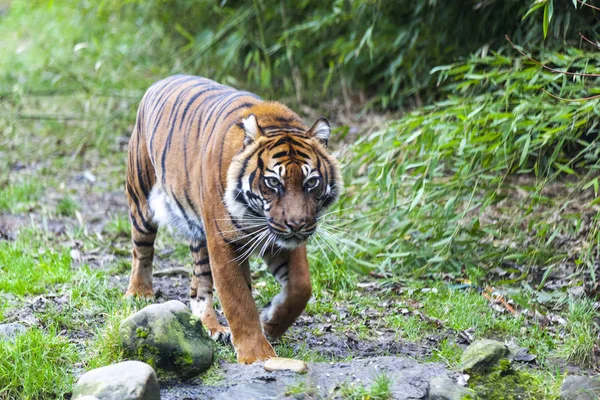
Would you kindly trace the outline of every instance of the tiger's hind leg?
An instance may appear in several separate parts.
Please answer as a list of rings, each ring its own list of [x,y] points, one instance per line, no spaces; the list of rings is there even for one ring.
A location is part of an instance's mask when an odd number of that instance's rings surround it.
[[[132,234],[134,247],[132,253],[132,269],[128,288],[126,294],[127,297],[132,296],[148,299],[154,299],[154,293],[152,283],[152,264],[154,253],[154,243],[157,232],[145,234],[138,231],[132,227]]]
[[[152,282],[152,265],[154,253],[154,244],[157,232],[157,225],[152,222],[152,215],[148,202],[149,193],[155,182],[155,175],[145,145],[136,128],[129,143],[128,166],[126,186],[127,197],[130,208],[130,217],[133,247],[132,256],[132,270],[126,296],[134,296],[152,300],[154,296]]]
[[[305,246],[290,250],[283,249],[278,253],[265,255],[264,259],[270,271],[281,285],[281,292],[275,296],[265,308],[261,315],[263,329],[270,339],[277,339],[290,327],[305,308],[311,296],[312,289],[310,281],[310,276]]]
[[[195,241],[190,244],[190,248],[193,259],[193,272],[190,291],[190,303],[193,314],[201,319],[203,325],[207,330],[212,339],[226,342],[230,341],[231,334],[229,328],[221,325],[218,320],[213,305],[213,282],[207,246],[205,242]]]

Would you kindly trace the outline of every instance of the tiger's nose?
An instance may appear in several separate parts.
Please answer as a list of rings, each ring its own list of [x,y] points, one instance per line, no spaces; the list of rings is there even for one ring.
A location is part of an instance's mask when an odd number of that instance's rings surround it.
[[[291,231],[296,232],[300,231],[306,224],[306,219],[295,220],[291,219],[292,220],[285,220],[285,224]]]

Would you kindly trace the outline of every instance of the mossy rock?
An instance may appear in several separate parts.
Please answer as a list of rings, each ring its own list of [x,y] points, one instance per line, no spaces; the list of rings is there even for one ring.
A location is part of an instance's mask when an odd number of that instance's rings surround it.
[[[124,320],[120,326],[119,333],[124,352],[126,357],[146,362],[154,368],[161,380],[179,379],[184,380],[191,378],[205,371],[213,364],[214,346],[212,341],[205,332],[200,320],[192,314],[189,308],[179,301],[170,301],[162,304],[156,304],[148,306]]]
[[[483,339],[475,341],[465,350],[461,358],[461,369],[464,371],[468,370],[479,371],[487,370],[493,367],[504,357],[508,354],[508,349],[505,344],[492,340]]]
[[[500,364],[487,373],[476,374],[471,377],[469,381],[469,387],[475,391],[477,399],[512,400],[534,400],[543,398],[544,394],[542,385],[538,379],[532,375],[526,372],[517,370],[512,367],[509,360],[503,359],[498,363]]]

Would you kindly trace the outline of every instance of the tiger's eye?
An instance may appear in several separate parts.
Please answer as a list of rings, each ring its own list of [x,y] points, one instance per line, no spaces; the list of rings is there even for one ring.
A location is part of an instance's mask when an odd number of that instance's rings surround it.
[[[308,189],[312,189],[319,185],[319,178],[315,177],[313,177],[309,179],[305,184]]]
[[[280,185],[280,181],[276,178],[272,177],[266,177],[265,180],[266,185],[272,188],[276,188]]]

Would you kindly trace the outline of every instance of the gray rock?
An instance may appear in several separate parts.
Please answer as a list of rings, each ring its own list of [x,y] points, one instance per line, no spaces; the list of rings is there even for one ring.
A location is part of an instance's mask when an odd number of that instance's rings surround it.
[[[584,376],[568,376],[563,383],[560,391],[561,399],[566,400],[594,400],[600,398],[600,379]]]
[[[285,395],[294,387],[302,387],[309,392],[305,398],[341,398],[340,387],[344,383],[352,386],[361,385],[367,387],[371,386],[377,378],[383,374],[390,379],[390,391],[393,399],[405,400],[426,399],[430,380],[434,377],[450,374],[443,365],[438,363],[420,364],[414,360],[389,356],[364,359],[354,359],[350,362],[328,363],[308,363],[308,371],[303,376],[291,371],[282,371],[266,372],[262,364],[243,365],[222,363],[219,367],[219,371],[226,379],[216,385],[203,384],[201,377],[188,383],[162,388],[161,393],[162,400],[207,399],[229,400],[252,399],[281,399],[294,398]]]
[[[497,362],[508,354],[508,349],[505,344],[493,340],[483,339],[481,340],[477,340],[470,344],[464,352],[461,358],[461,370],[484,370],[494,366]]]
[[[185,380],[197,375],[210,367],[213,361],[214,344],[203,329],[200,319],[192,315],[190,309],[181,302],[173,300],[162,304],[156,304],[148,306],[124,320],[120,325],[119,334],[125,354],[128,358],[136,359],[147,363],[156,369],[160,378],[166,380],[176,378]]]
[[[469,390],[457,384],[456,382],[446,375],[442,375],[433,378],[430,382],[428,400],[460,400],[470,393]]]
[[[11,323],[7,324],[0,324],[0,341],[7,340],[13,341],[17,336],[26,332],[26,328],[22,325],[17,323]]]
[[[137,361],[126,361],[120,363],[92,370],[81,376],[74,387],[72,399],[77,400],[89,400],[96,398],[99,400],[160,400],[160,390],[156,375],[152,367],[147,364]]]

